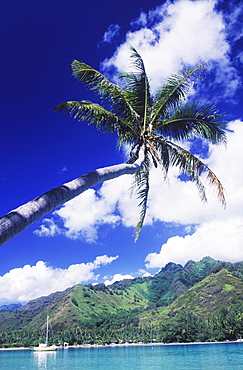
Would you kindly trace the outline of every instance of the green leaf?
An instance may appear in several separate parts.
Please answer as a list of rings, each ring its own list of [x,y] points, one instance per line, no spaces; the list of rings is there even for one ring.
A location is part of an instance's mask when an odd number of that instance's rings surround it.
[[[127,122],[117,115],[107,110],[103,107],[98,104],[86,101],[70,101],[58,105],[55,107],[55,111],[60,111],[64,114],[68,112],[73,118],[79,121],[85,121],[97,127],[102,132],[116,133],[122,142],[128,142],[134,139],[137,135],[136,128],[128,122]]]
[[[182,101],[186,99],[187,95],[189,92],[192,85],[192,81],[201,74],[201,72],[204,67],[203,65],[198,65],[196,68],[183,71],[178,75],[173,75],[168,79],[166,83],[157,93],[156,99],[155,103],[153,107],[153,112],[151,122],[152,125],[157,121],[159,116],[165,118],[171,110],[177,109],[180,105]]]
[[[195,102],[188,102],[174,112],[171,117],[157,124],[156,129],[158,133],[166,137],[178,140],[190,139],[196,136],[207,140],[214,144],[225,143],[226,145],[225,122],[225,118],[223,114],[219,114],[214,105],[205,105]]]
[[[97,71],[88,65],[84,63],[74,60],[72,64],[73,75],[81,82],[85,83],[87,86],[93,90],[96,90],[102,99],[107,101],[110,104],[112,112],[124,118],[125,117],[131,121],[135,122],[139,119],[137,114],[129,103],[124,90],[117,85],[111,82],[101,73]]]
[[[138,206],[140,210],[139,215],[139,219],[136,226],[135,233],[135,241],[137,241],[139,237],[144,221],[146,215],[149,190],[149,164],[147,159],[145,159],[141,165],[139,171],[135,174],[137,190],[137,196],[140,201],[139,202]]]
[[[152,99],[150,93],[150,89],[148,80],[143,61],[141,57],[137,51],[133,48],[131,48],[132,53],[131,56],[133,65],[135,68],[136,72],[128,74],[124,74],[119,77],[124,78],[126,82],[125,86],[126,96],[130,104],[137,113],[139,117],[140,121],[140,126],[143,131],[146,130],[148,114],[149,110],[152,105]]]
[[[170,153],[170,165],[178,167],[181,173],[189,177],[190,180],[194,182],[197,187],[202,201],[207,201],[205,188],[200,179],[200,177],[203,173],[207,173],[206,180],[208,181],[209,185],[213,186],[217,196],[219,200],[224,207],[226,206],[226,201],[223,187],[220,181],[211,169],[197,157],[188,151],[181,147],[168,141],[167,142],[168,149]]]

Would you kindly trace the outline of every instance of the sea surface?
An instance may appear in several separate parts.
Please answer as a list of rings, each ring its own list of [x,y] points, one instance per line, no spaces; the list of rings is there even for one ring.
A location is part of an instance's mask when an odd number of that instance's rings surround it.
[[[96,348],[92,347],[88,348],[72,348],[59,350],[52,352],[36,352],[29,350],[0,350],[0,369],[9,370],[19,370],[23,369],[34,370],[56,370],[75,370],[79,369],[86,370],[169,370],[234,370],[243,369],[243,342],[237,343],[197,344],[163,345],[146,345],[136,346],[130,345],[122,347],[111,346]]]

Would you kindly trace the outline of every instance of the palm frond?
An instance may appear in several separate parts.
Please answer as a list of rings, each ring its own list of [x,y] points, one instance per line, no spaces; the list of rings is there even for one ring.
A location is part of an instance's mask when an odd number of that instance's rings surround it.
[[[152,160],[154,167],[157,168],[159,164],[160,165],[162,164],[161,161],[161,159],[159,153],[157,149],[156,137],[154,137],[150,135],[146,135],[144,141],[144,145],[145,145]]]
[[[122,74],[120,77],[124,78],[126,82],[125,87],[126,96],[130,104],[140,117],[140,121],[141,127],[143,127],[145,132],[147,120],[148,110],[152,104],[152,99],[150,93],[150,89],[147,75],[145,69],[143,61],[139,53],[135,49],[131,47],[131,52],[132,50],[131,57],[133,66],[136,71],[134,73],[130,73]]]
[[[136,187],[137,191],[137,198],[140,200],[138,206],[140,210],[139,215],[139,219],[136,226],[135,231],[135,241],[137,241],[139,237],[144,221],[146,214],[149,189],[149,176],[150,162],[148,157],[145,153],[145,157],[143,162],[141,163],[140,168],[135,175],[135,180],[134,187]]]
[[[225,124],[225,116],[219,113],[214,105],[203,105],[196,102],[188,102],[174,112],[174,113],[170,118],[166,119],[159,123],[157,125],[156,129],[158,133],[164,136],[178,140],[193,138],[194,136],[205,139],[214,144],[226,143]]]
[[[127,100],[124,90],[117,85],[111,82],[100,72],[96,70],[90,66],[84,63],[74,60],[72,64],[73,75],[81,82],[85,83],[91,90],[96,90],[101,98],[107,100],[111,106],[113,112],[123,117],[129,118],[129,120],[135,122],[138,120],[138,116]]]
[[[117,133],[120,138],[125,136],[127,140],[137,136],[134,126],[124,120],[117,115],[107,110],[98,104],[93,103],[88,101],[70,101],[58,105],[55,107],[55,111],[61,111],[63,114],[68,113],[75,119],[79,121],[86,121],[92,125],[96,126],[101,132]],[[130,136],[128,139],[128,134]],[[126,129],[129,128],[129,130]]]
[[[176,109],[180,106],[181,101],[185,100],[186,97],[189,92],[193,80],[200,75],[204,67],[203,65],[199,65],[193,69],[190,69],[183,71],[178,75],[173,75],[168,79],[166,83],[157,93],[156,100],[153,109],[151,124],[155,124],[158,120],[158,116],[163,117],[167,117],[167,112]]]
[[[160,163],[163,171],[164,173],[164,178],[166,179],[170,165],[170,145],[167,144],[166,140],[162,137],[156,136],[155,139],[155,143],[156,149],[160,159]]]
[[[143,144],[144,143],[140,140],[139,140],[133,145],[132,146],[130,152],[130,157],[128,161],[125,163],[131,164],[135,163],[139,158],[140,151]]]
[[[142,58],[135,48],[131,46],[130,47],[131,54],[130,56],[132,60],[132,66],[136,68],[140,75],[146,75],[144,63]]]
[[[223,187],[221,183],[217,177],[211,169],[197,157],[192,154],[188,151],[181,147],[171,142],[166,141],[170,155],[170,164],[179,168],[180,172],[188,177],[192,181],[193,181],[198,189],[200,197],[202,201],[207,201],[206,192],[205,188],[200,178],[203,173],[207,173],[206,179],[209,183],[209,185],[213,186],[219,200],[224,207],[226,206],[226,201]]]

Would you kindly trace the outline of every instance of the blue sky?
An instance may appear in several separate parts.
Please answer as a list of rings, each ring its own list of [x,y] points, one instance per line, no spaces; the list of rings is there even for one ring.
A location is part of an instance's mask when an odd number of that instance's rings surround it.
[[[68,100],[97,99],[71,76],[70,64],[75,59],[85,62],[100,70],[115,82],[117,73],[129,69],[129,46],[133,45],[142,54],[153,91],[160,86],[164,78],[186,66],[194,66],[199,63],[207,63],[207,73],[202,81],[192,88],[191,97],[206,102],[214,102],[220,110],[227,113],[229,133],[227,146],[209,147],[190,142],[182,143],[187,149],[192,146],[223,182],[227,196],[227,209],[223,209],[210,191],[208,204],[201,204],[196,190],[191,183],[181,181],[176,170],[171,169],[168,183],[164,183],[158,170],[152,174],[148,214],[138,243],[133,242],[133,233],[138,213],[135,200],[129,192],[130,177],[126,176],[89,190],[54,213],[48,215],[0,248],[0,303],[23,302],[80,283],[110,282],[125,276],[141,276],[155,273],[169,261],[183,264],[190,259],[199,260],[206,254],[221,260],[234,261],[243,260],[243,182],[242,65],[243,61],[242,42],[242,4],[238,1],[225,2],[220,0],[134,1],[90,0],[14,1],[0,1],[1,30],[0,35],[1,54],[0,65],[1,107],[0,214],[3,215],[22,204],[51,189],[97,168],[124,162],[127,157],[127,148],[117,152],[115,137],[99,133],[95,129],[53,111],[55,105]]]

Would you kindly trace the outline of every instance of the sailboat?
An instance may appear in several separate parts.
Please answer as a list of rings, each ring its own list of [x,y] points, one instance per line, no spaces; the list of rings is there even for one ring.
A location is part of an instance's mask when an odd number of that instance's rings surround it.
[[[49,317],[50,316],[47,316],[46,333],[46,342],[44,343],[39,343],[39,346],[37,347],[32,348],[36,351],[53,351],[57,349],[57,346],[53,345],[52,346],[48,346],[48,333],[49,335],[48,331]]]

